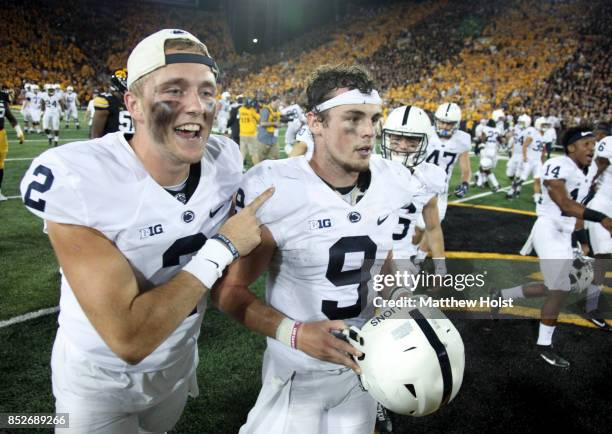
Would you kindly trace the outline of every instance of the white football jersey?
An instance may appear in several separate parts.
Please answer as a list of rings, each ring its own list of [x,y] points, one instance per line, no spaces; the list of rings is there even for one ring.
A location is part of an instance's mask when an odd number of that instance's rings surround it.
[[[58,94],[48,95],[47,93],[43,93],[41,98],[45,105],[44,114],[59,115],[61,112],[61,98]]]
[[[287,124],[287,128],[285,134],[285,144],[291,146],[296,142],[296,136],[298,132],[306,123],[306,117],[302,114],[297,116],[293,119]]]
[[[41,109],[41,103],[44,95],[46,95],[46,92],[38,91],[40,92],[37,92],[33,101],[34,103],[34,108],[39,109]]]
[[[542,139],[544,143],[556,143],[557,137],[557,136],[556,132],[554,128],[550,128],[546,130],[542,136]]]
[[[186,203],[182,203],[169,193],[150,176],[122,134],[118,131],[97,139],[69,144],[46,151],[34,160],[21,183],[22,197],[27,208],[37,216],[53,222],[86,226],[98,230],[118,248],[132,266],[142,292],[168,281],[176,274],[202,246],[208,237],[214,236],[229,214],[232,198],[242,178],[242,161],[237,145],[226,137],[210,135],[201,164],[192,166],[186,188],[194,191]],[[131,366],[116,356],[101,338],[89,321],[79,304],[66,278],[62,276],[59,323],[64,335],[77,348],[98,365],[121,371],[143,371],[162,368],[169,365],[185,354],[196,343],[205,308],[205,297],[198,306],[156,350],[137,365]]]
[[[66,92],[65,95],[65,102],[68,107],[72,106],[76,107],[76,97],[77,97],[76,93],[72,92]]]
[[[596,165],[595,160],[597,158],[604,158],[608,159],[610,164],[607,167],[597,180],[598,187],[596,195],[605,197],[612,202],[612,136],[607,136],[596,144],[594,157],[592,165]]]
[[[377,295],[371,288],[373,276],[378,273],[393,244],[392,235],[398,221],[397,212],[403,206],[410,203],[414,192],[421,188],[418,181],[402,164],[372,156],[370,162],[371,182],[364,196],[354,205],[349,204],[333,190],[315,173],[306,159],[302,156],[276,161],[266,160],[249,170],[237,195],[236,203],[239,208],[249,203],[271,185],[276,188],[274,195],[258,210],[257,217],[271,232],[278,247],[270,264],[266,290],[266,301],[273,307],[294,320],[305,322],[332,319],[343,319],[349,324],[360,325],[373,314],[372,298]],[[337,365],[315,359],[300,351],[294,350],[273,339],[268,339],[268,348],[294,364],[298,370],[325,369],[338,369]]]
[[[443,169],[431,163],[424,162],[417,166],[414,171],[413,176],[420,180],[421,188],[414,195],[411,203],[401,208],[398,218],[398,224],[393,234],[393,255],[395,259],[407,259],[416,254],[417,246],[412,244],[412,240],[415,230],[416,222],[421,214],[424,207],[434,196],[444,194],[446,190],[446,175]]]
[[[530,161],[541,160],[542,152],[544,145],[541,133],[534,127],[532,125],[524,130],[521,136],[521,141],[523,145],[526,139],[531,136],[532,140],[527,149],[527,160]],[[521,154],[522,156],[522,149]]]
[[[522,135],[524,128],[518,124],[513,127],[513,133],[512,158],[517,159],[522,159],[522,152],[523,140]]]
[[[438,166],[444,170],[446,174],[445,182],[447,191],[454,167],[457,162],[460,155],[471,150],[471,138],[469,134],[460,130],[456,130],[450,138],[446,139],[442,139],[434,132],[428,145],[426,162],[434,164]]]
[[[33,108],[36,102],[36,95],[34,92],[28,91],[25,94],[25,100],[24,109],[28,109]]]
[[[307,148],[305,155],[306,160],[311,160],[314,150],[314,139],[310,130],[309,129],[307,124],[303,124],[296,134],[295,142],[302,142],[306,144]]]
[[[541,175],[542,196],[536,207],[537,216],[550,218],[562,229],[568,231],[572,231],[575,224],[576,218],[563,215],[562,211],[558,206],[550,197],[544,182],[548,180],[564,180],[566,189],[569,196],[577,202],[581,202],[588,193],[589,187],[589,177],[576,164],[569,156],[562,156],[549,159],[544,163]]]

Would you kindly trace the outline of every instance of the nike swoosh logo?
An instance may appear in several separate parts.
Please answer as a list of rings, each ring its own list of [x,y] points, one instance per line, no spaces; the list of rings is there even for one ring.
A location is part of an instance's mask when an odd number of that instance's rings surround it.
[[[390,216],[388,215],[383,218],[384,217],[379,217],[377,221],[377,224],[380,225]]]
[[[590,132],[581,132],[581,136],[583,137],[589,135],[590,135],[593,133],[589,131]]]
[[[210,210],[209,216],[210,218],[214,218],[217,213],[224,207],[224,204],[222,204],[215,210]]]

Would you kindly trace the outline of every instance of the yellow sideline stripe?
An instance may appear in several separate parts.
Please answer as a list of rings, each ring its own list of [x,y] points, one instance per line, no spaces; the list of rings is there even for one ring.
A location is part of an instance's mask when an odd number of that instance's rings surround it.
[[[515,254],[487,253],[474,252],[464,251],[448,251],[444,253],[446,258],[461,259],[486,259],[505,260],[509,260],[529,262],[537,262],[539,258],[530,256],[524,256]]]
[[[539,272],[534,272],[528,275],[527,277],[534,280],[543,281],[544,279],[542,273],[538,271]],[[604,293],[608,294],[612,294],[612,288],[608,286],[604,285],[602,291]],[[612,272],[607,272],[605,276],[607,278],[612,278]]]
[[[500,314],[507,314],[515,316],[537,319],[539,319],[541,315],[540,309],[515,305],[513,308],[503,308],[500,310]],[[597,327],[585,318],[575,314],[567,314],[561,313],[558,318],[558,322],[576,325],[577,326],[587,327],[596,329]],[[445,310],[481,312],[487,312],[490,310],[485,307],[474,307],[476,308],[444,309]]]
[[[527,211],[515,209],[500,207],[484,205],[478,205],[462,203],[453,203],[451,202],[447,204],[450,206],[457,206],[462,207],[475,208],[489,210],[502,212],[519,214],[531,216],[536,216],[536,213],[532,211]]]

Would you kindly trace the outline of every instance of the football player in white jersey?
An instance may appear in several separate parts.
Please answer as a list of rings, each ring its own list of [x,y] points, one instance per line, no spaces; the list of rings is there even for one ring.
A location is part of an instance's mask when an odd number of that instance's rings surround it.
[[[526,114],[522,114],[518,118],[517,124],[513,127],[511,136],[509,140],[511,155],[507,163],[506,174],[511,183],[513,182],[515,177],[519,176],[521,172],[522,160],[523,157],[522,152],[522,132],[531,125],[531,117]]]
[[[521,191],[522,185],[532,175],[534,179],[534,201],[537,205],[541,197],[541,186],[539,181],[541,175],[543,159],[545,154],[545,149],[542,135],[543,127],[547,121],[545,117],[538,117],[535,121],[534,127],[527,127],[523,132],[520,139],[522,142],[522,164],[521,173],[519,178],[515,178],[511,187],[507,194],[507,198],[510,199],[519,195]]]
[[[24,129],[26,133],[34,132],[34,127],[32,115],[33,106],[34,104],[35,94],[33,91],[33,84],[27,83],[24,88],[25,89],[23,101],[22,108],[21,112],[23,117],[24,123]],[[30,130],[30,126],[32,127]]]
[[[438,209],[438,195],[446,194],[446,172],[440,167],[432,163],[425,162],[429,140],[433,136],[434,131],[428,116],[423,110],[415,106],[403,106],[392,110],[383,125],[381,151],[384,158],[397,160],[410,169],[413,174],[421,183],[423,188],[416,192],[411,203],[401,209],[399,214],[398,227],[393,235],[393,254],[397,269],[417,273],[410,260],[417,255],[418,243],[413,245],[413,236],[419,219],[424,221],[425,229],[431,248],[436,274],[446,274],[446,267],[444,255],[444,241]]]
[[[215,131],[221,134],[227,134],[227,125],[229,118],[230,107],[231,103],[230,96],[230,92],[226,91],[221,94],[221,98],[217,103],[217,112],[215,122]]]
[[[557,140],[557,134],[554,126],[555,118],[552,116],[547,117],[543,127],[544,131],[543,135],[543,139],[546,151],[546,155],[545,159],[549,159],[551,155],[553,148],[556,144]]]
[[[31,111],[33,129],[33,132],[35,128],[37,134],[41,134],[42,132],[40,123],[41,119],[41,103],[42,97],[44,93],[37,84],[32,84],[32,91],[34,95],[32,102]]]
[[[498,148],[502,139],[498,128],[497,128],[494,120],[490,119],[485,127],[483,127],[481,135],[481,140],[484,144],[480,156],[480,163],[479,170],[476,175],[476,187],[483,187],[486,182],[494,193],[499,189],[499,184],[493,171],[496,167],[498,156]]]
[[[63,107],[63,101],[60,96],[56,92],[54,85],[48,83],[45,87],[46,92],[42,95],[41,102],[41,108],[43,111],[43,128],[47,136],[49,146],[57,146],[59,139],[60,117]]]
[[[65,128],[69,128],[70,121],[71,117],[74,122],[76,129],[80,129],[80,125],[78,117],[78,110],[77,108],[79,103],[78,99],[78,95],[74,92],[74,88],[72,86],[68,86],[64,95],[64,101],[66,106],[65,119]]]
[[[392,234],[397,222],[397,209],[410,202],[418,182],[402,164],[372,155],[376,137],[375,127],[381,115],[381,101],[368,74],[359,67],[320,67],[311,77],[307,89],[308,124],[315,141],[315,151],[310,161],[303,157],[263,162],[248,171],[237,196],[237,206],[246,203],[271,185],[276,187],[274,195],[256,214],[262,223],[262,243],[252,254],[237,261],[212,293],[212,298],[219,308],[249,328],[269,337],[262,370],[263,384],[257,401],[240,433],[293,433],[373,433],[376,416],[376,401],[360,385],[352,369],[359,373],[359,368],[351,358],[363,355],[354,347],[330,333],[361,323],[373,314],[371,277],[380,271],[381,264],[391,258]],[[248,290],[249,286],[265,269],[269,270],[265,304]]]
[[[206,303],[206,294],[230,262],[254,248],[260,242],[260,230],[254,212],[273,192],[268,190],[243,211],[229,219],[233,196],[242,176],[242,162],[237,145],[225,137],[210,135],[214,116],[217,68],[205,45],[188,32],[170,28],[146,37],[134,48],[128,59],[130,74],[125,101],[137,126],[133,137],[119,131],[102,137],[49,150],[35,159],[20,185],[24,203],[29,210],[44,220],[62,272],[59,324],[51,362],[56,411],[70,413],[70,433],[136,433],[170,431],[182,413],[188,395],[197,396],[196,368],[198,360],[197,341]]]
[[[612,230],[612,219],[603,213],[583,206],[579,202],[588,194],[589,180],[584,171],[592,161],[595,143],[595,138],[592,132],[582,127],[567,129],[562,141],[566,155],[548,160],[544,165],[542,175],[542,198],[537,205],[536,209],[538,217],[533,227],[528,241],[529,247],[524,250],[531,251],[531,247],[535,248],[545,283],[534,283],[492,292],[494,298],[501,297],[505,299],[545,297],[545,301],[541,309],[541,317],[537,345],[537,350],[542,359],[553,366],[568,368],[570,363],[553,350],[552,339],[558,316],[570,290],[570,273],[574,256],[572,248],[572,232],[582,227],[582,221],[594,222],[603,226],[608,233]],[[582,245],[586,240],[583,232],[577,231],[576,236]]]
[[[606,273],[609,269],[612,256],[612,236],[600,224],[592,222],[585,222],[585,227],[588,231],[592,256],[595,257],[593,282],[587,289],[586,311],[590,321],[603,330],[612,331],[612,328],[598,312],[598,302],[602,291]],[[596,145],[593,163],[591,164],[596,191],[593,198],[588,204],[590,208],[607,215],[612,215],[612,138],[609,123],[599,123],[594,132],[598,141]]]

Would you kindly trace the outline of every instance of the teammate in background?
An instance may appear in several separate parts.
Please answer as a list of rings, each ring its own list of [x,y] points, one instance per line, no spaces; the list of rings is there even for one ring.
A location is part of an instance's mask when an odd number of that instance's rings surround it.
[[[296,132],[295,139],[288,157],[295,157],[299,156],[304,155],[307,161],[311,159],[314,152],[314,139],[312,134],[307,124],[305,124]]]
[[[229,268],[227,275],[211,294],[218,307],[249,328],[268,337],[262,372],[263,384],[257,401],[240,433],[244,434],[263,433],[373,433],[376,416],[376,401],[360,387],[358,379],[350,369],[360,370],[350,356],[362,356],[355,348],[331,333],[366,321],[373,307],[369,300],[368,282],[390,255],[393,231],[397,223],[397,209],[411,201],[413,179],[409,171],[399,163],[372,156],[376,138],[375,126],[381,115],[381,101],[368,74],[359,67],[320,67],[311,77],[306,89],[309,127],[315,139],[315,151],[310,162],[303,157],[265,161],[249,170],[237,195],[237,208],[243,206],[272,184],[276,189],[274,196],[258,211],[257,216],[262,223],[262,242],[249,256],[243,257]],[[271,270],[264,304],[247,287],[267,269]]]
[[[41,98],[41,108],[43,111],[43,127],[44,131],[47,136],[49,146],[58,146],[59,140],[60,118],[63,107],[63,101],[60,95],[56,94],[56,89],[53,84],[45,85],[46,91]]]
[[[210,135],[215,112],[216,75],[218,70],[205,45],[189,33],[176,29],[165,29],[145,38],[133,49],[127,61],[131,76],[125,99],[137,127],[133,135],[119,131],[94,140],[76,142],[44,153],[34,160],[21,185],[24,202],[30,211],[44,219],[62,272],[59,325],[51,362],[56,411],[70,413],[70,431],[81,433],[136,433],[170,431],[181,415],[188,395],[197,396],[197,341],[206,304],[206,294],[227,266],[239,255],[247,255],[260,241],[260,229],[253,213],[273,192],[267,191],[242,212],[230,218],[232,198],[242,177],[242,162],[236,146],[226,137]]]
[[[260,116],[255,107],[256,103],[252,98],[246,98],[244,105],[239,108],[238,113],[240,136],[240,151],[244,161],[248,153],[251,157],[251,159],[254,163],[257,153],[258,146],[257,135],[257,126]]]
[[[85,114],[88,126],[90,129],[90,137],[91,135],[91,129],[95,112],[95,109],[94,102],[99,93],[97,90],[94,90],[92,94],[92,98],[88,101],[88,103]]]
[[[33,90],[33,85],[29,83],[26,83],[24,89],[23,100],[21,112],[22,116],[23,116],[25,133],[29,133],[34,131],[34,127],[32,115],[34,100],[36,96]]]
[[[128,77],[126,69],[119,69],[114,72],[110,79],[110,92],[106,93],[101,93],[98,97],[94,98],[94,114],[91,132],[91,138],[101,137],[109,133],[119,131],[128,134],[134,134],[134,128],[130,112],[127,109],[124,102],[124,94],[127,90],[127,83]]]
[[[481,145],[483,145],[483,143],[481,139],[482,135],[483,129],[487,124],[487,119],[481,119],[474,129],[474,135],[473,139],[474,145],[474,155],[477,156],[480,154],[481,149]]]
[[[612,257],[612,239],[610,233],[597,223],[586,221],[585,228],[588,232],[590,246],[592,250],[591,255],[595,257],[593,283],[586,289],[586,312],[590,321],[602,330],[612,331],[612,327],[605,320],[598,310],[598,304],[605,280],[605,273],[609,270]],[[610,135],[610,125],[606,123],[599,123],[594,132],[597,141],[595,149],[594,158],[589,171],[589,178],[594,178],[593,183],[596,188],[595,196],[588,203],[589,208],[607,215],[612,215],[612,135]]]
[[[227,134],[227,126],[229,118],[230,106],[231,102],[230,99],[230,93],[226,91],[221,94],[221,98],[217,103],[216,111],[215,126],[214,130],[220,134]]]
[[[421,109],[415,106],[402,106],[391,111],[382,128],[382,140],[381,149],[383,158],[402,162],[422,184],[422,188],[415,194],[411,203],[400,210],[398,226],[393,236],[393,255],[397,270],[418,273],[411,260],[418,253],[417,245],[413,244],[413,237],[418,220],[422,219],[435,266],[435,274],[447,275],[445,260],[444,241],[438,209],[438,197],[447,194],[446,172],[440,167],[432,163],[425,162],[428,144],[435,133],[428,115]]]
[[[522,148],[523,144],[522,139],[522,132],[531,125],[531,117],[526,114],[522,114],[518,118],[517,124],[512,128],[512,135],[509,140],[511,155],[507,163],[506,174],[512,185],[516,176],[520,176],[523,158]]]
[[[446,214],[448,198],[448,191],[454,167],[459,162],[461,173],[461,184],[455,187],[454,194],[458,197],[464,197],[468,190],[469,181],[471,177],[471,169],[469,159],[469,151],[471,147],[471,139],[469,134],[459,129],[461,118],[461,110],[456,103],[443,103],[437,109],[434,115],[435,131],[428,145],[426,162],[437,165],[444,170],[446,187],[444,192],[438,196],[437,202],[439,218],[442,222]],[[431,249],[427,236],[423,236],[426,225],[421,216],[417,222],[415,242],[421,245],[415,259],[418,264],[423,261]]]
[[[545,117],[536,118],[534,127],[529,127],[524,130],[521,136],[522,146],[522,165],[520,177],[514,179],[512,186],[507,194],[507,198],[511,199],[520,195],[522,184],[532,175],[534,179],[534,201],[537,205],[541,197],[541,186],[539,181],[541,174],[543,159],[545,150],[542,135],[542,125],[547,122]]]
[[[557,140],[557,135],[554,126],[553,122],[556,120],[551,116],[546,118],[546,122],[543,123],[542,128],[543,132],[542,135],[542,139],[544,143],[546,156],[545,155],[544,161],[550,158],[553,148],[556,144]]]
[[[256,154],[251,153],[252,160],[254,165],[266,159],[278,159],[278,131],[281,125],[279,107],[281,102],[279,96],[273,95],[269,100],[268,104],[263,105],[259,113],[259,121],[257,129],[257,147]]]
[[[74,91],[73,86],[68,86],[66,92],[64,96],[64,101],[66,105],[65,122],[65,128],[69,128],[70,119],[72,118],[74,122],[76,129],[80,129],[78,114],[78,104],[79,106],[78,95]]]
[[[1,190],[4,173],[4,167],[5,161],[8,151],[8,140],[5,125],[5,119],[8,119],[15,131],[20,144],[23,144],[25,139],[24,134],[15,117],[10,109],[10,101],[8,95],[4,90],[0,90],[0,201],[4,201],[8,198],[3,195]]]
[[[288,124],[285,133],[285,146],[284,150],[287,155],[290,155],[296,142],[296,137],[298,133],[304,125],[307,125],[307,120],[302,107],[298,104],[292,104],[292,105],[285,107],[280,110],[282,120]],[[298,155],[302,155],[305,153],[300,151]]]
[[[540,269],[544,277],[544,283],[534,283],[491,292],[493,298],[513,299],[520,298],[545,297],[545,301],[541,309],[541,318],[536,349],[544,361],[556,367],[568,368],[570,363],[552,349],[552,338],[558,317],[570,290],[570,273],[574,256],[572,248],[572,234],[575,229],[582,229],[582,220],[601,224],[609,234],[612,229],[612,219],[600,212],[583,206],[579,203],[587,194],[589,187],[589,180],[584,171],[592,161],[595,143],[595,138],[592,132],[584,127],[575,127],[567,130],[562,140],[566,155],[548,160],[544,165],[542,175],[542,200],[537,203],[536,210],[538,217],[532,229],[526,251],[531,251],[532,245],[539,258]],[[584,246],[587,241],[584,231],[577,231],[576,237]]]
[[[476,186],[480,188],[484,186],[485,182],[489,185],[490,189],[495,193],[499,188],[499,184],[494,173],[498,157],[498,149],[501,139],[499,131],[494,120],[492,118],[482,130],[481,136],[481,140],[484,144],[483,148],[481,152],[479,170],[476,175]]]
[[[228,121],[227,126],[231,131],[231,139],[235,142],[240,146],[240,132],[239,111],[242,106],[244,102],[244,98],[242,95],[238,95],[235,102],[231,105],[229,117]]]
[[[41,134],[42,132],[40,124],[42,113],[41,107],[42,99],[44,92],[40,90],[39,86],[33,83],[32,88],[33,95],[35,95],[33,99],[31,108],[32,124],[32,132],[35,128],[37,134]]]

